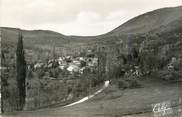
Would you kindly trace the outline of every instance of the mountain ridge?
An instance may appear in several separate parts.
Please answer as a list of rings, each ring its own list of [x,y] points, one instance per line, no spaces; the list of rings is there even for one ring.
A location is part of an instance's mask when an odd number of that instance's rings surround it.
[[[105,32],[107,33],[97,35],[89,36],[73,35],[65,35],[59,32],[54,31],[50,30],[36,29],[32,30],[22,29],[20,30],[27,32],[46,32],[53,33],[68,37],[76,37],[91,38],[100,36],[104,36],[108,34],[112,33],[117,30],[126,26],[127,24],[128,26],[128,23],[134,22],[135,24],[135,20],[140,18],[143,17],[144,17],[155,12],[155,13],[158,12],[163,12],[167,10],[170,11],[166,13],[169,14],[169,12],[174,11],[179,11],[179,9],[182,10],[182,5],[179,6],[175,7],[168,7],[162,8],[147,12],[143,14],[141,14],[131,19],[130,19],[124,23],[108,32]],[[0,27],[1,28],[16,30],[20,29],[20,28],[4,27]],[[181,15],[182,17],[182,14],[180,14]]]
[[[130,37],[134,39],[137,36],[141,37],[145,35],[155,35],[157,34],[170,32],[177,29],[177,28],[181,29],[182,27],[182,6],[176,6],[178,7],[173,7],[163,8],[148,12],[140,15],[128,21],[107,33],[101,35],[93,36],[68,36],[54,31],[46,30],[22,30],[23,32],[25,47],[29,45],[29,48],[34,48],[34,46],[42,48],[50,48],[54,46],[62,48],[72,48],[74,49],[82,47],[92,46],[98,44],[105,44],[109,45],[111,43],[117,43],[117,41],[125,40],[129,38]],[[2,32],[2,42],[5,43],[15,43],[18,41],[16,40],[18,33],[19,28],[1,27],[0,28]],[[160,38],[163,39],[165,38]]]

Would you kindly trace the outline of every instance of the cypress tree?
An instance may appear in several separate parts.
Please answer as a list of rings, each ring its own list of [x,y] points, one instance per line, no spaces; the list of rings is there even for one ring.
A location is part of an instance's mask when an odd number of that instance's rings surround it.
[[[19,31],[18,40],[16,54],[16,68],[17,72],[16,77],[17,82],[18,94],[18,110],[23,110],[23,109],[25,102],[26,91],[25,86],[26,70],[26,63],[24,55],[23,44],[23,38],[22,33],[23,32]]]

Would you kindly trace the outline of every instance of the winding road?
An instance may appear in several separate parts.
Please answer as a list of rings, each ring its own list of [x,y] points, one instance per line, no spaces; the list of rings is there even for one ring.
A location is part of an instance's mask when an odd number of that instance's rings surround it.
[[[93,94],[83,98],[80,100],[73,103],[69,104],[63,107],[67,107],[75,105],[86,101],[98,94],[102,92],[103,90],[109,86],[110,81],[105,81],[104,85],[101,89],[97,91]]]

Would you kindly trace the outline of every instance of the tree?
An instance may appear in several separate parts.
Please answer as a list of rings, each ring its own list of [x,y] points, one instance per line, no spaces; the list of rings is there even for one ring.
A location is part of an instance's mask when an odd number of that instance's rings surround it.
[[[97,64],[98,74],[97,72],[98,76],[97,75],[99,82],[98,80],[99,83],[103,81],[105,77],[106,73],[106,58],[107,54],[104,47],[100,48],[100,46],[97,53],[98,61],[98,66]]]
[[[18,40],[16,54],[16,68],[17,72],[16,77],[17,82],[18,94],[18,110],[23,110],[23,109],[25,102],[26,91],[25,86],[26,70],[26,63],[24,55],[23,42],[23,38],[22,33],[23,32],[19,31]]]
[[[1,76],[1,96],[2,94],[1,101],[1,111],[3,114],[4,110],[4,99],[8,98],[7,97],[6,93],[7,95],[7,91],[5,87],[9,86],[8,85],[7,79],[7,75],[6,75],[4,70],[1,70],[0,74]],[[1,50],[1,59],[0,63],[1,61],[1,66],[4,67],[5,67],[4,63],[5,65],[5,60],[4,51]]]
[[[54,45],[53,43],[52,55],[53,59],[55,60],[57,56],[56,49],[55,43]]]

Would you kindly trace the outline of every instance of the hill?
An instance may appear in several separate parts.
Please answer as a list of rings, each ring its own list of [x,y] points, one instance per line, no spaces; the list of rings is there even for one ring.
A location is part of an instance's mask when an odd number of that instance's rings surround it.
[[[169,8],[165,8],[156,10],[143,14],[132,19],[108,33],[108,35],[113,35],[130,34],[141,34],[149,32],[152,30],[160,28],[161,26],[165,26],[179,19],[181,19],[182,15],[181,13],[182,9],[182,6],[178,6],[180,7]]]
[[[178,28],[182,28],[181,20],[182,22],[182,16],[181,12],[182,10],[182,6],[178,6],[180,7],[164,8],[160,9],[149,12],[136,17],[128,21],[110,32],[107,33],[102,35],[94,36],[67,36],[56,32],[45,30],[23,30],[24,40],[25,46],[30,46],[31,48],[36,47],[50,48],[50,47],[54,45],[57,47],[63,47],[67,46],[76,47],[81,45],[83,46],[90,45],[87,43],[94,43],[94,44],[98,42],[102,43],[106,43],[103,41],[110,43],[113,41],[117,41],[113,38],[116,37],[121,39],[122,38],[129,38],[125,35],[132,35],[130,36],[132,39],[133,35],[145,35],[151,32],[154,34],[167,31],[169,32]],[[16,43],[15,37],[17,36],[18,29],[14,28],[9,28],[1,27],[2,33],[2,40],[6,40],[6,44],[8,42]]]

